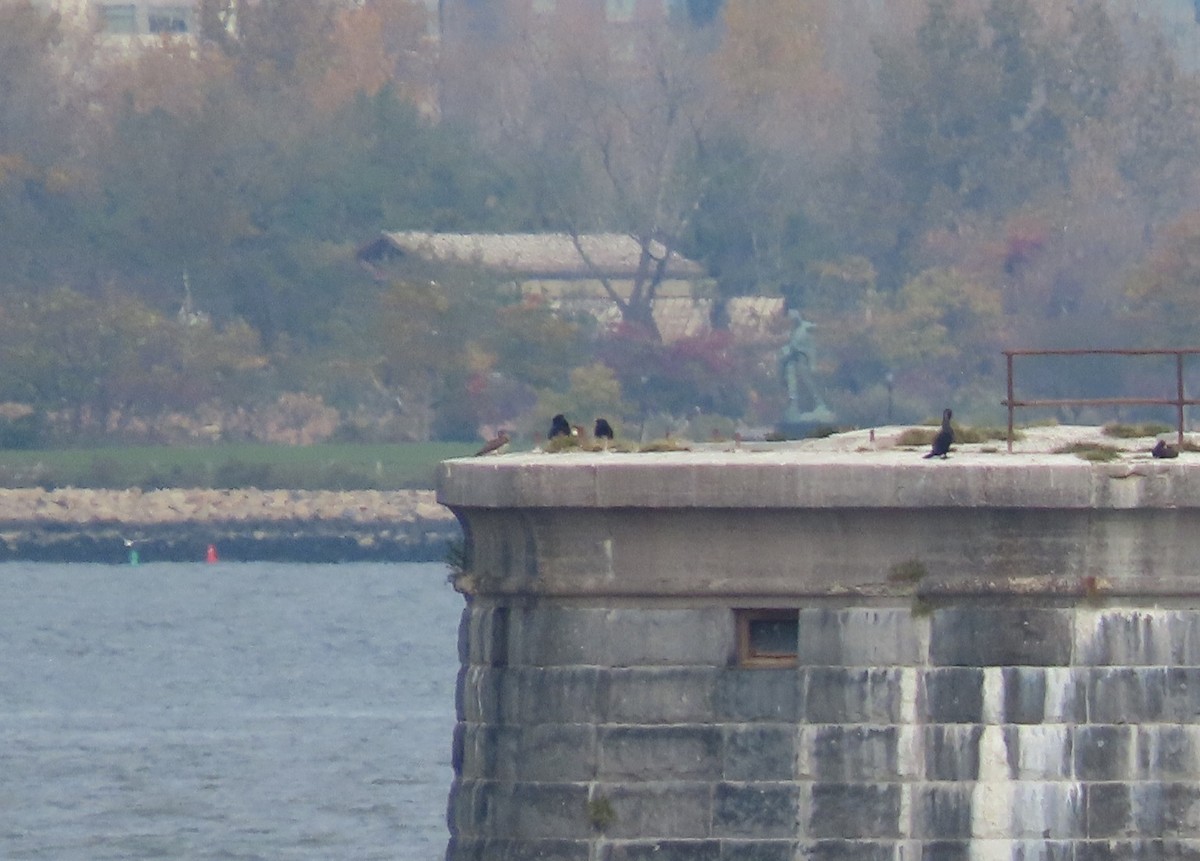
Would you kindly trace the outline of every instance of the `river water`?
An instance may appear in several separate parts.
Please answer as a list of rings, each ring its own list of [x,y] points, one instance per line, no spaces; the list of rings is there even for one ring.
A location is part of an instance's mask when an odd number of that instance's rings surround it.
[[[0,565],[0,858],[9,859],[358,859],[437,861],[445,851],[459,617],[463,599],[448,586],[441,564],[363,564],[319,565],[219,562],[215,564],[72,565],[9,563]]]

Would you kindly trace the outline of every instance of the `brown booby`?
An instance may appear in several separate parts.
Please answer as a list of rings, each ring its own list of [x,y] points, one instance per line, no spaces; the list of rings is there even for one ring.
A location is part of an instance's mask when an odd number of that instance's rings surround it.
[[[510,442],[510,438],[508,434],[505,430],[499,430],[496,437],[489,440],[474,456],[483,456],[493,454],[501,454]]]

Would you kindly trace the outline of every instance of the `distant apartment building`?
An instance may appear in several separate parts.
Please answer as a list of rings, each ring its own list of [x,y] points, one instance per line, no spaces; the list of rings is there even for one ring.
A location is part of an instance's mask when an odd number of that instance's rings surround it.
[[[439,102],[441,115],[448,118],[485,116],[490,106],[523,88],[509,77],[519,67],[526,73],[537,69],[540,59],[552,54],[554,45],[579,43],[581,35],[589,50],[607,57],[610,72],[636,77],[644,71],[649,53],[663,27],[712,24],[726,0],[439,0],[437,7],[438,46],[440,61]]]
[[[58,11],[66,22],[74,26],[92,26],[102,35],[114,37],[157,37],[166,35],[186,36],[195,35],[199,25],[196,0],[32,0],[35,6]],[[412,0],[428,8],[433,19],[439,0]],[[336,2],[358,3],[362,0],[332,0]],[[252,5],[258,0],[244,0]]]
[[[68,26],[91,28],[103,36],[123,38],[136,37],[185,36],[193,35],[196,28],[196,4],[190,0],[126,0],[122,3],[115,0],[33,0],[35,6],[57,11]]]
[[[436,34],[449,46],[479,39],[500,39],[550,26],[566,18],[587,23],[598,36],[618,46],[644,26],[672,21],[703,25],[716,20],[727,0],[413,0],[429,9]],[[94,26],[99,33],[121,37],[195,34],[198,24],[195,0],[32,0],[35,6],[57,10],[69,24]],[[1152,4],[1122,0],[1099,0],[1119,27],[1128,34],[1132,25],[1149,22],[1187,68],[1200,68],[1200,0],[1156,0]],[[920,0],[840,0],[830,4],[829,39],[834,43],[854,43],[894,29],[900,20],[911,20],[927,3]],[[982,0],[958,0],[965,7],[982,7]],[[1066,8],[1095,0],[1069,0]]]
[[[436,0],[439,33],[444,44],[451,45],[477,41],[503,41],[514,37],[553,29],[555,23],[569,21],[576,25],[586,25],[599,38],[618,44],[634,35],[639,28],[671,22],[702,24],[714,21],[725,0]]]
[[[94,7],[103,32],[112,35],[183,35],[192,33],[194,29],[193,19],[194,9],[190,4],[161,5],[147,2],[135,3],[95,3]]]
[[[93,10],[102,33],[113,36],[135,36],[188,35],[194,32],[194,7],[190,4],[161,5],[149,2],[130,2],[126,3],[92,3]]]

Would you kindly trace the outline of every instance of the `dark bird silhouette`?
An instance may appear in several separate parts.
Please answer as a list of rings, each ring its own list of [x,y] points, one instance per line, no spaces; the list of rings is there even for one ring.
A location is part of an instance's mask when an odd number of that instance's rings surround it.
[[[954,440],[954,436],[951,424],[952,411],[948,408],[943,411],[942,425],[940,430],[934,438],[931,451],[923,457],[927,459],[938,457],[946,459]]]
[[[487,442],[475,455],[477,457],[492,454],[500,454],[508,445],[511,439],[505,430],[499,430],[496,437]]]
[[[612,441],[614,438],[614,432],[612,427],[608,421],[604,418],[597,418],[594,425],[593,436],[599,440]]]
[[[1151,451],[1152,456],[1156,458],[1164,458],[1166,459],[1178,457],[1178,452],[1176,448],[1159,439]]]
[[[572,429],[563,414],[556,414],[552,419],[548,438],[552,440],[559,437],[572,435]]]

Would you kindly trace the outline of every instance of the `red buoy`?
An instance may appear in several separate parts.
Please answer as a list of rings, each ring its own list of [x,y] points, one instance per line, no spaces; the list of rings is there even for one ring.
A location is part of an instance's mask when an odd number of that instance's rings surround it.
[[[215,563],[219,561],[215,544],[209,544],[207,548],[206,557],[206,563]]]

